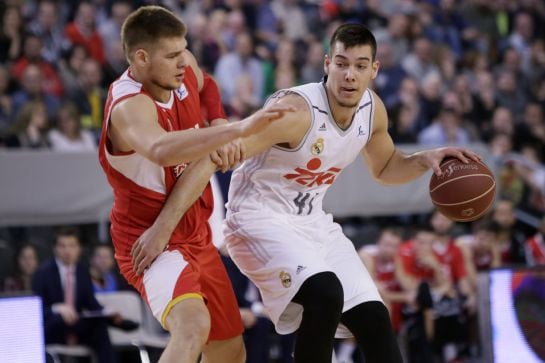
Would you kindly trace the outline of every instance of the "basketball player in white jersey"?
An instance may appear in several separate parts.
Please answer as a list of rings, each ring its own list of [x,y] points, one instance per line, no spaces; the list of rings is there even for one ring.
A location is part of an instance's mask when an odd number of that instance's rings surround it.
[[[388,123],[385,107],[379,97],[367,87],[378,71],[379,65],[375,58],[376,42],[371,32],[360,24],[346,24],[339,27],[332,36],[330,51],[324,60],[325,80],[277,92],[269,101],[293,106],[296,110],[269,125],[260,133],[243,139],[249,158],[233,174],[227,208],[225,236],[229,253],[237,265],[260,289],[266,309],[278,332],[285,334],[298,330],[294,356],[296,362],[320,363],[330,362],[334,337],[355,337],[368,363],[394,363],[402,361],[387,311],[374,284],[350,240],[344,236],[340,226],[333,222],[333,218],[322,210],[322,201],[325,193],[341,171],[361,153],[375,178],[383,184],[399,184],[408,182],[422,175],[430,168],[440,175],[439,163],[446,157],[453,156],[465,161],[480,159],[472,152],[461,148],[447,147],[405,155],[396,149],[387,131]],[[191,172],[181,176],[170,197],[149,234],[156,235],[153,231],[180,219],[182,214],[204,187],[215,167],[208,157],[191,165]]]

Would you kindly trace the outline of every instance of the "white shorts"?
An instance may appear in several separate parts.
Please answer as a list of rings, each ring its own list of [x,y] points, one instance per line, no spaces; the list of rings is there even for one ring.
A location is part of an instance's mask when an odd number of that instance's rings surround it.
[[[224,232],[229,253],[238,267],[260,290],[265,308],[275,326],[277,333],[288,334],[297,330],[301,322],[303,307],[291,301],[306,279],[318,273],[328,271],[334,272],[341,282],[344,292],[344,312],[364,302],[371,301],[382,301],[375,285],[359,257],[351,241],[343,234],[340,226],[333,222],[332,215],[321,213],[315,216],[296,216],[260,211],[231,213],[226,220]],[[336,332],[336,338],[344,338],[353,336],[341,323]]]

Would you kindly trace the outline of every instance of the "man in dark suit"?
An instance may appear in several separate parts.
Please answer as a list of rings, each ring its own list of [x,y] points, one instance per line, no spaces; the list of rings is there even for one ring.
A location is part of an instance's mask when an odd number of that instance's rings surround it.
[[[106,320],[101,318],[85,318],[83,312],[101,312],[102,307],[95,298],[93,287],[87,267],[79,262],[81,250],[79,238],[76,230],[71,228],[64,228],[58,231],[54,246],[54,258],[43,263],[38,269],[34,275],[32,286],[34,292],[42,298],[44,311],[45,338],[46,344],[81,344],[90,346],[95,352],[100,363],[106,363],[115,362],[112,346],[109,338]]]

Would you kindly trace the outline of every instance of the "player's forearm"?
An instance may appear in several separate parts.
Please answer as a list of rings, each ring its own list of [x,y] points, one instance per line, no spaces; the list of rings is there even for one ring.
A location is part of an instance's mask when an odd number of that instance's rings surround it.
[[[377,177],[377,178],[381,183],[394,185],[397,184],[402,184],[413,180],[421,176],[428,171],[429,168],[422,162],[422,154],[419,152],[407,155],[396,149]]]
[[[150,153],[152,160],[163,166],[171,166],[200,159],[209,153],[217,149],[223,145],[241,136],[242,136],[242,129],[238,123],[226,124],[204,129],[194,129],[164,133],[161,137],[157,139],[151,147]]]
[[[183,216],[201,195],[213,174],[216,168],[216,166],[207,155],[199,160],[189,165],[178,179],[154,224],[157,225],[166,236],[170,237]]]

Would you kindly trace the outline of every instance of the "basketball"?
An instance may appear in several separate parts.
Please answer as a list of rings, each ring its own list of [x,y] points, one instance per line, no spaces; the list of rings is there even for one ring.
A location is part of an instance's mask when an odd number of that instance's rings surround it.
[[[456,158],[446,158],[440,165],[442,175],[438,176],[434,173],[431,178],[429,186],[429,190],[431,199],[436,208],[443,214],[450,219],[455,221],[466,222],[472,221],[477,219],[484,215],[490,208],[494,200],[496,189],[496,185],[494,176],[490,169],[481,161],[475,161],[471,160],[466,164]]]

